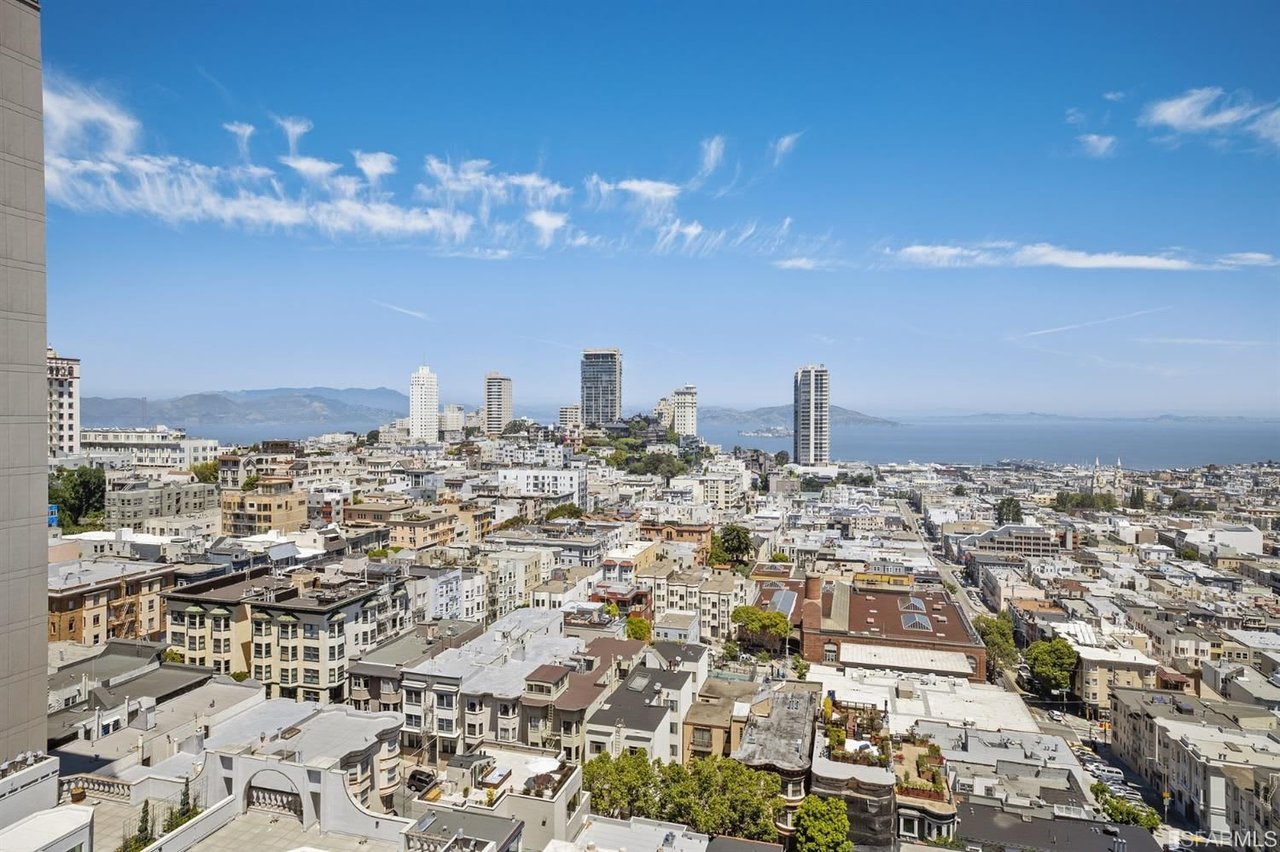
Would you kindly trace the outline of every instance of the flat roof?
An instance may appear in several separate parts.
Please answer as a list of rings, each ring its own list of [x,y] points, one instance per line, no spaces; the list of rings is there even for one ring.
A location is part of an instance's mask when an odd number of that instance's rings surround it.
[[[0,849],[24,850],[49,848],[46,845],[93,824],[94,808],[90,806],[67,804],[25,816],[14,823],[0,829]]]
[[[787,683],[773,693],[768,716],[752,715],[745,726],[739,748],[732,756],[735,760],[748,764],[767,765],[786,770],[808,769],[818,710],[820,692],[816,684]]]
[[[55,592],[62,592],[81,587],[91,586],[125,578],[130,578],[154,572],[161,573],[174,570],[175,566],[171,564],[139,561],[107,557],[99,557],[95,559],[82,559],[48,564],[48,590]]]
[[[842,664],[861,668],[909,671],[969,677],[974,670],[967,656],[961,652],[937,651],[927,649],[889,646],[874,646],[852,643],[845,643],[840,646],[839,657]]]

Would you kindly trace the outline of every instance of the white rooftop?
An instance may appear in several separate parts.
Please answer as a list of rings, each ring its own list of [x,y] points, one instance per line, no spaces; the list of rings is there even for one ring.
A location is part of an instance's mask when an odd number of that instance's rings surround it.
[[[953,675],[966,678],[973,674],[973,669],[964,653],[913,648],[872,646],[847,643],[840,647],[840,662],[847,666],[875,669],[897,669],[920,672],[933,672],[944,675]]]

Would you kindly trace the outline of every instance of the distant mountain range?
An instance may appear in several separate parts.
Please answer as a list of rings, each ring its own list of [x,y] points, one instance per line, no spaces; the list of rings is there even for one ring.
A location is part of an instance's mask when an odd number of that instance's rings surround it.
[[[87,426],[141,427],[158,424],[185,427],[192,436],[216,438],[223,441],[232,442],[270,438],[297,438],[329,431],[366,431],[408,414],[409,400],[405,394],[386,388],[347,388],[313,387],[207,392],[163,400],[87,397],[82,401],[82,425]]]
[[[749,431],[778,427],[792,428],[793,424],[793,405],[781,405],[745,410],[711,406],[700,407],[698,411],[698,427],[725,428]],[[900,425],[894,421],[865,414],[854,410],[832,405],[830,409],[831,428],[835,429],[848,427],[873,425],[884,426]]]

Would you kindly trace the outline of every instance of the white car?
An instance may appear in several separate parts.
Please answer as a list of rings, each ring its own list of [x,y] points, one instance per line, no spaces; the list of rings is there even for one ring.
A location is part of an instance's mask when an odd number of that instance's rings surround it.
[[[1056,710],[1052,710],[1047,714],[1051,720],[1055,722],[1062,722],[1064,718],[1063,712]]]

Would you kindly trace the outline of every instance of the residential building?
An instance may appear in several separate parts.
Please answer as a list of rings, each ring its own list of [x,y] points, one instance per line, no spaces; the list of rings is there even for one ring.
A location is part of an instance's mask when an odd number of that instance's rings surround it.
[[[409,433],[410,440],[417,443],[434,443],[439,440],[439,403],[438,378],[427,365],[422,365],[412,375],[410,381],[410,400]]]
[[[583,426],[582,413],[581,405],[562,406],[559,410],[558,424],[560,429],[567,431],[579,429]]]
[[[789,681],[770,694],[768,700],[753,708],[732,758],[755,770],[769,771],[779,776],[781,794],[785,806],[776,823],[778,829],[784,836],[792,833],[795,813],[807,794],[816,726],[821,704],[821,684]]]
[[[211,483],[161,481],[138,477],[113,481],[104,498],[104,529],[111,530],[125,527],[141,532],[145,522],[187,514],[201,514],[220,507],[217,486]]]
[[[80,359],[60,355],[50,346],[46,353],[48,384],[48,430],[50,458],[78,454],[80,450],[81,412],[79,385],[80,377]]]
[[[7,761],[19,753],[43,750],[46,737],[46,541],[49,432],[47,393],[40,380],[47,374],[44,232],[45,225],[44,196],[40,22],[39,3],[22,0],[0,0],[0,44],[4,61],[5,92],[0,98],[0,154],[5,167],[7,191],[0,196],[0,267],[4,275],[0,290],[0,381],[4,388],[0,410],[0,533],[0,554],[4,554],[5,606],[0,607],[0,647],[5,648],[5,664],[0,667],[0,693],[6,697],[0,717],[0,760]]]
[[[403,579],[366,580],[300,570],[285,578],[272,576],[268,569],[255,569],[175,588],[164,594],[170,645],[185,650],[187,664],[211,667],[220,673],[246,672],[264,687],[266,696],[321,703],[340,703],[346,700],[348,659],[410,629],[409,595]]]
[[[590,509],[587,487],[587,476],[584,470],[576,469],[568,470],[540,468],[509,468],[496,471],[499,493],[505,496],[559,498],[584,509]]]
[[[462,440],[466,423],[466,414],[465,409],[462,405],[454,404],[445,404],[440,419],[440,429],[444,440],[451,441]]]
[[[486,429],[486,435],[500,435],[513,418],[512,391],[512,380],[508,377],[492,372],[485,375],[484,390],[484,406]]]
[[[266,534],[274,530],[283,533],[298,532],[307,522],[307,496],[304,492],[293,490],[291,478],[261,478],[256,487],[249,491],[237,490],[225,490],[221,493],[222,529],[225,534],[240,537]]]
[[[622,357],[619,349],[587,349],[583,352],[581,364],[581,418],[584,425],[593,426],[609,424],[620,420],[622,409]]]
[[[829,373],[824,365],[806,365],[794,374],[794,419],[793,460],[796,464],[808,466],[829,464],[830,458],[830,396]]]
[[[141,428],[92,427],[81,430],[81,450],[92,456],[112,458],[132,467],[136,474],[157,477],[174,470],[186,471],[195,465],[217,460],[219,456],[218,441],[211,439],[190,438],[185,430],[161,425]]]
[[[695,679],[690,672],[682,670],[671,671],[645,667],[632,669],[628,677],[600,706],[588,719],[585,730],[587,760],[596,755],[606,753],[616,757],[626,751],[643,751],[652,759],[683,762],[681,723],[696,694]]]
[[[660,428],[667,431],[673,427],[674,419],[674,406],[672,400],[667,397],[661,397],[655,404],[652,410],[652,415],[656,420]]]
[[[104,557],[93,559],[49,564],[48,570],[48,641],[71,641],[88,645],[99,645],[111,639],[163,639],[166,627],[162,593],[174,586],[178,565],[135,561]]]
[[[697,388],[693,385],[686,385],[675,390],[670,398],[673,412],[672,427],[680,437],[691,437],[697,435]]]

